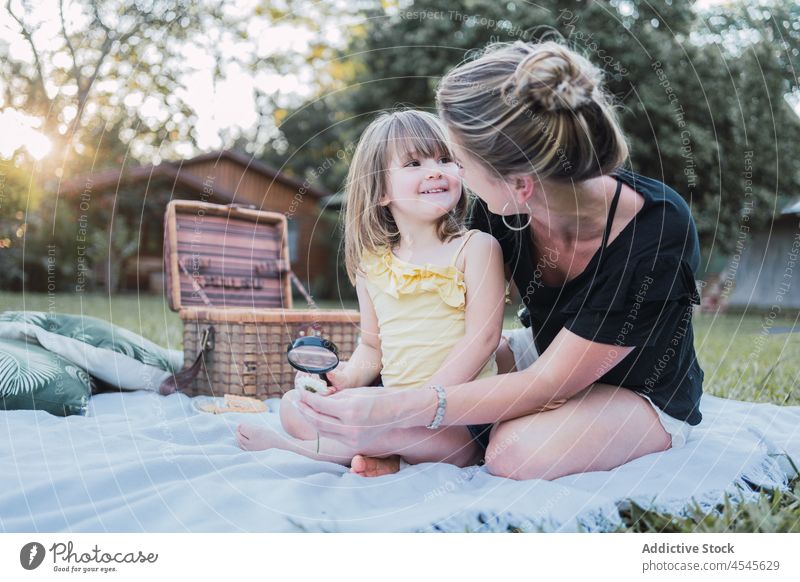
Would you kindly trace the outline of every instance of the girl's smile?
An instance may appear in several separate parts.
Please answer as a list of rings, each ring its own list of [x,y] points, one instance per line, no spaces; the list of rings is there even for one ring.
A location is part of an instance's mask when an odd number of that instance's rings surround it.
[[[423,189],[420,193],[423,194],[435,194],[449,191],[449,187],[447,183],[443,183],[443,184]]]

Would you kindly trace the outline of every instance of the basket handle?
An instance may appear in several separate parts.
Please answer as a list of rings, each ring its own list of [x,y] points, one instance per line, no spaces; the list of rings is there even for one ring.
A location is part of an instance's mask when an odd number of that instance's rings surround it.
[[[215,331],[214,326],[209,326],[203,332],[201,340],[200,351],[191,366],[180,371],[165,379],[159,387],[159,394],[166,395],[176,392],[181,392],[187,389],[195,379],[201,368],[206,354],[214,349]]]
[[[213,307],[213,305],[205,292],[202,287],[198,282],[195,277],[193,277],[186,267],[183,260],[179,260],[178,263],[181,269],[188,278],[191,283],[194,290],[200,297],[204,303],[208,307]]]
[[[279,274],[286,273],[290,278],[292,282],[307,302],[310,308],[315,308],[315,302],[296,275],[291,269],[287,261],[281,260],[263,261],[255,265],[254,270],[257,273],[268,272],[270,269]],[[189,272],[184,260],[177,260],[179,267],[188,278],[194,290],[206,306],[212,308],[214,307],[204,290],[200,281]],[[210,259],[206,259],[203,263],[200,264],[200,268],[206,268],[210,266]]]
[[[289,269],[288,274],[291,280],[295,287],[301,294],[304,298],[311,309],[315,309],[316,305],[312,297],[305,288],[302,283],[293,270]]]

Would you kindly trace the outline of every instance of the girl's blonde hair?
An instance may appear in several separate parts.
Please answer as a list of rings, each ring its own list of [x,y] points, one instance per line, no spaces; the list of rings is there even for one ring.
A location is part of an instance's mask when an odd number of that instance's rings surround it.
[[[388,191],[388,168],[393,157],[403,158],[412,155],[426,158],[453,157],[442,122],[433,114],[415,110],[400,110],[382,114],[369,125],[363,133],[355,150],[346,181],[345,224],[345,259],[348,276],[354,285],[364,252],[379,253],[393,249],[400,241],[400,234],[390,209],[378,203]],[[444,242],[463,233],[467,209],[467,194],[463,185],[458,204],[438,221],[437,230],[438,238]]]
[[[602,88],[601,71],[580,54],[557,42],[549,41],[535,44],[518,42],[490,44],[476,59],[461,64],[442,79],[437,92],[437,103],[440,114],[454,137],[475,159],[504,177],[514,174],[534,174],[540,179],[560,181],[580,181],[614,172],[628,157],[628,148],[609,97]]]

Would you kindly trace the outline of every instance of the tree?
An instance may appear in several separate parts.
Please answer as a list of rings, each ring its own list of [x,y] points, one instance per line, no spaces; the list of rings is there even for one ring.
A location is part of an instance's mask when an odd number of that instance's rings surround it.
[[[5,200],[0,209],[0,286],[37,290],[66,287],[66,282],[75,279],[79,266],[97,264],[105,251],[112,272],[136,250],[136,230],[121,217],[112,215],[98,203],[84,249],[76,249],[77,200],[59,199],[58,181],[107,166],[131,165],[142,159],[174,156],[177,147],[193,143],[195,114],[187,102],[184,84],[191,55],[201,54],[214,62],[213,78],[222,78],[227,64],[243,58],[249,66],[251,51],[223,52],[222,47],[249,41],[245,33],[247,14],[235,14],[220,0],[112,0],[105,2],[81,0],[32,3],[25,0],[6,0],[0,7],[0,17],[6,30],[0,40],[0,111],[10,109],[42,120],[39,130],[52,142],[52,153],[38,163],[22,152],[3,162],[8,179]],[[131,203],[141,202],[139,193],[134,193]],[[116,273],[111,273],[111,288],[117,283]],[[43,190],[48,196],[35,195]]]
[[[55,142],[53,150],[62,153],[61,165],[69,160],[73,171],[110,162],[119,163],[131,144],[135,145],[134,155],[152,154],[161,147],[161,155],[172,153],[175,144],[192,142],[195,113],[187,104],[182,90],[189,52],[197,53],[198,47],[216,63],[216,77],[222,76],[225,64],[236,57],[222,54],[220,45],[242,37],[245,18],[226,12],[223,1],[153,0],[116,0],[101,2],[90,0],[59,1],[45,7],[20,0],[6,0],[2,15],[9,28],[19,34],[27,49],[27,54],[12,53],[8,44],[0,43],[0,105],[13,108],[43,119],[42,132]]]
[[[433,108],[435,87],[441,75],[470,54],[492,41],[535,40],[555,33],[603,69],[608,87],[619,102],[622,123],[631,144],[631,166],[640,173],[661,179],[683,194],[692,207],[705,250],[724,253],[734,246],[741,216],[747,213],[750,226],[769,219],[783,194],[796,194],[800,189],[800,161],[791,150],[800,137],[800,122],[783,96],[797,90],[800,6],[775,0],[729,5],[698,14],[679,2],[652,3],[644,0],[504,2],[465,0],[443,4],[429,0],[417,0],[402,6],[375,3],[363,11],[363,19],[351,29],[349,45],[329,62],[340,74],[332,74],[312,100],[284,113],[278,121],[281,131],[268,158],[273,165],[285,165],[300,176],[313,177],[330,190],[340,188],[346,169],[346,162],[321,175],[312,170],[333,151],[347,151],[376,111],[400,104],[426,109]]]

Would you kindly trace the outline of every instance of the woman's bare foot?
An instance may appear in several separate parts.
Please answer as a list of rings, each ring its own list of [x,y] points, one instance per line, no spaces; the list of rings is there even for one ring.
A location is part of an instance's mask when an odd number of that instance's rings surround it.
[[[286,438],[274,431],[268,428],[247,424],[241,424],[237,427],[236,436],[237,441],[241,449],[252,451],[266,450],[272,448],[284,448]]]
[[[369,457],[362,455],[355,455],[351,462],[351,472],[366,477],[375,477],[395,473],[400,470],[400,455],[394,455],[384,458]]]

